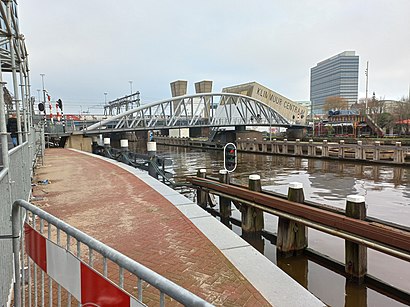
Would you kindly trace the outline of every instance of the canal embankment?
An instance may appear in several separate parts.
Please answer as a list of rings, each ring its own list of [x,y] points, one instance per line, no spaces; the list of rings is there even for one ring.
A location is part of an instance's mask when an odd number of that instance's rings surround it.
[[[36,180],[48,179],[49,185],[39,185],[34,188],[35,203],[45,210],[114,248],[209,301],[217,305],[233,305],[244,306],[267,305],[284,306],[297,305],[324,306],[321,302],[300,285],[294,281],[248,244],[191,201],[143,172],[108,159],[65,149],[47,149],[45,160],[45,166],[37,170]]]

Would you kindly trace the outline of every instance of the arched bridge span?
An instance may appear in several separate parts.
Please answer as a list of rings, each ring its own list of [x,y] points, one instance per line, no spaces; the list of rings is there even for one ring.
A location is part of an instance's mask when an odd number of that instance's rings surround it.
[[[213,128],[235,126],[267,126],[286,127],[295,126],[271,107],[260,101],[251,97],[237,94],[227,93],[202,93],[204,94],[187,95],[142,105],[87,127],[84,131],[85,134],[92,134],[104,132],[121,132],[141,130],[182,128],[201,127],[211,127]]]

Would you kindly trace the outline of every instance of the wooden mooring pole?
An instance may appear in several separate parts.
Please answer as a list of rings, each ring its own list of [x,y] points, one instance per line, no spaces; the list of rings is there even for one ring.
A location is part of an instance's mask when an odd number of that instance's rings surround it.
[[[356,280],[360,283],[362,282],[367,272],[367,249],[365,246],[345,240],[345,271],[352,279]],[[346,203],[346,216],[349,217],[364,220],[366,216],[366,210],[365,199],[363,196],[355,195],[348,195]]]
[[[298,222],[292,221],[286,218],[279,217],[277,239],[277,246],[278,252],[285,256],[289,256],[300,253],[307,247],[308,243],[308,235],[306,226],[303,224]],[[297,182],[289,183],[288,196],[288,200],[300,203],[304,203],[304,196],[303,187],[302,183]]]
[[[220,214],[221,220],[225,220],[230,218],[231,214],[231,200],[225,197],[221,196],[220,195],[219,200]],[[225,170],[220,170],[219,173],[219,178],[221,183],[229,184],[230,182],[230,178],[229,173]]]
[[[205,208],[207,207],[207,193],[202,189],[198,189],[197,192],[197,203],[200,207]],[[206,178],[206,169],[199,169],[197,172],[197,176],[201,178]]]
[[[243,205],[241,208],[242,217],[241,220],[241,225],[243,234],[251,235],[259,235],[264,227],[263,211],[257,208],[251,207],[253,206]],[[249,175],[249,189],[253,191],[261,192],[261,183],[259,175]]]

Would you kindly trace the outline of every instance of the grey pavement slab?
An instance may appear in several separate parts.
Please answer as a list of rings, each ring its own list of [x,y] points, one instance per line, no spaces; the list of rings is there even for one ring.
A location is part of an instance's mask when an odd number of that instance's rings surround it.
[[[212,217],[210,214],[201,208],[196,204],[192,202],[187,204],[177,206],[177,207],[189,220],[194,219],[206,217]]]
[[[278,307],[282,306],[286,307],[291,306],[327,306],[290,277],[251,246],[224,250],[223,251],[224,254],[231,262],[264,296],[272,305]]]
[[[191,222],[203,233],[221,250],[241,247],[246,246],[250,246],[249,244],[216,219],[216,218],[210,215],[211,216],[201,218],[191,219]]]

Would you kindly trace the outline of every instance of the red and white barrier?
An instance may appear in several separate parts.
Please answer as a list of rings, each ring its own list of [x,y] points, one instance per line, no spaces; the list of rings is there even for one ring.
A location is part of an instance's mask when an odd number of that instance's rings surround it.
[[[26,251],[30,258],[45,272],[55,281],[59,284],[75,297],[83,306],[114,306],[127,307],[146,306],[105,278],[99,273],[81,261],[68,251],[42,236],[29,225],[25,223],[25,245]]]

